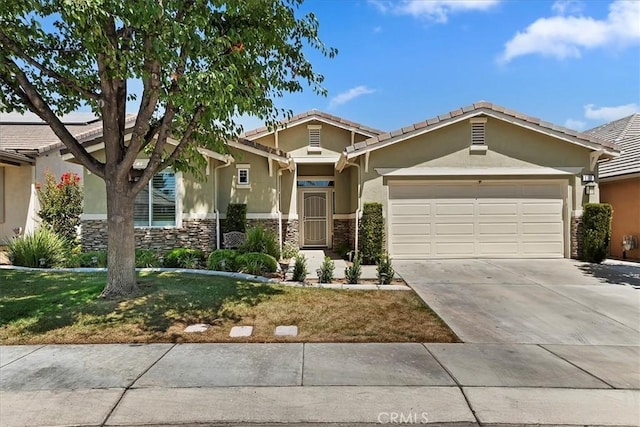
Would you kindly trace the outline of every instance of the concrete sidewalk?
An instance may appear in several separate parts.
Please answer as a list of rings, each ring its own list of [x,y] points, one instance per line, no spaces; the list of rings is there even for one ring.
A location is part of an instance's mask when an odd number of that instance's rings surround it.
[[[115,425],[154,425],[306,423],[371,424],[386,423],[480,425],[530,424],[565,425],[640,425],[640,346],[529,345],[517,344],[422,344],[414,343],[346,344],[285,343],[281,344],[201,344],[0,346],[0,426]]]

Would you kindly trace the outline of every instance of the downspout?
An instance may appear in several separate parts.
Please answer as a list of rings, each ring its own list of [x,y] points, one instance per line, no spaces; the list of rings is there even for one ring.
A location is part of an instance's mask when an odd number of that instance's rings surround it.
[[[361,212],[361,169],[360,164],[356,163],[348,162],[347,160],[346,165],[357,167],[358,171],[358,184],[357,188],[358,206],[355,213],[355,234],[354,238],[355,250],[355,255],[357,256],[359,252],[359,219]]]
[[[228,155],[225,158],[225,163],[214,168],[214,196],[215,210],[214,210],[216,221],[216,249],[220,249],[221,245],[220,244],[220,215],[218,207],[218,169],[224,168],[230,166],[233,162],[233,158]]]

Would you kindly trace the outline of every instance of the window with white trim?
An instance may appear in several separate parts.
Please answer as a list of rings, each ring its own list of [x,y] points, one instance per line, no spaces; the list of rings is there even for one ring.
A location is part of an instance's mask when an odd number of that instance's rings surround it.
[[[250,164],[236,164],[237,173],[236,182],[238,188],[250,188]]]
[[[309,140],[308,151],[321,151],[321,125],[308,125]]]
[[[486,145],[485,130],[487,119],[485,118],[473,118],[470,120],[471,126],[471,145]]]
[[[137,227],[162,226],[176,226],[176,178],[175,173],[171,170],[167,169],[154,175],[146,187],[141,190],[136,197],[134,205],[134,225]]]

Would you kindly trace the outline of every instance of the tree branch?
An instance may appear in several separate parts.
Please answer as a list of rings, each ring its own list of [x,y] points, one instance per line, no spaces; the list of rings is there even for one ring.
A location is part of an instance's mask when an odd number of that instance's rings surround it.
[[[34,87],[24,73],[13,60],[4,57],[5,62],[10,68],[13,75],[8,75],[4,72],[0,71],[0,77],[14,92],[25,104],[28,108],[48,124],[56,135],[69,150],[86,168],[99,177],[104,178],[105,173],[104,164],[93,157],[86,150],[68,130],[60,120],[53,112]]]
[[[63,85],[77,92],[87,98],[97,100],[101,99],[100,95],[90,90],[79,85],[74,81],[60,74],[41,64],[28,55],[12,40],[2,32],[0,32],[0,42],[2,46],[49,77],[58,81]]]

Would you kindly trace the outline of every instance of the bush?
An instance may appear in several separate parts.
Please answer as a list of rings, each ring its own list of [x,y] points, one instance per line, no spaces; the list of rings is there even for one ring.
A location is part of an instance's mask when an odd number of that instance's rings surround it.
[[[135,264],[137,268],[145,268],[160,267],[161,263],[158,255],[155,251],[146,249],[135,249]]]
[[[8,241],[8,254],[14,265],[28,267],[44,267],[48,268],[62,266],[65,260],[66,250],[66,241],[53,231],[45,227],[41,227],[32,234],[14,238]],[[42,258],[44,265],[39,262]]]
[[[323,262],[321,265],[318,277],[320,283],[332,283],[334,276],[335,264],[330,257],[325,257]]]
[[[219,249],[211,252],[207,261],[207,268],[211,270],[220,271],[234,272],[238,270],[236,259],[240,253],[235,250],[227,249]]]
[[[268,254],[276,259],[280,259],[280,250],[276,235],[272,230],[267,229],[261,225],[250,228],[247,232],[245,241],[240,248],[242,252],[259,252]]]
[[[338,255],[343,259],[347,258],[348,253],[352,251],[350,244],[344,241],[340,241],[336,246],[335,250]]]
[[[38,214],[42,220],[43,225],[57,233],[60,237],[68,242],[74,242],[77,238],[77,229],[80,224],[80,216],[82,213],[83,194],[79,184],[80,178],[77,174],[68,172],[61,175],[60,182],[57,182],[55,177],[50,173],[46,173],[44,185],[38,183],[36,186],[41,207]]]
[[[377,270],[377,275],[379,283],[384,284],[390,284],[393,279],[395,272],[392,266],[392,263],[390,259],[388,254],[384,254],[379,257],[376,272]]]
[[[359,249],[362,260],[365,264],[374,264],[378,261],[378,257],[383,253],[384,231],[384,222],[382,214],[382,205],[379,203],[365,203],[363,209],[363,213],[360,224],[360,233]]]
[[[227,208],[226,221],[226,231],[229,232],[233,231],[246,232],[246,224],[247,204],[234,204],[230,203]]]
[[[299,250],[298,246],[290,242],[285,242],[283,245],[281,257],[282,259],[287,260],[295,258],[298,254]]]
[[[265,273],[276,273],[278,266],[277,260],[273,256],[263,253],[250,252],[241,254],[236,259],[240,271],[250,274],[257,275],[261,275]]]
[[[82,267],[86,268],[88,267],[107,268],[107,255],[106,251],[90,251],[88,252],[84,252],[74,255],[67,261],[66,265],[69,267]],[[94,264],[93,260],[95,257],[96,263]]]
[[[361,272],[361,257],[357,256],[354,260],[351,266],[345,267],[345,278],[349,284],[357,284],[360,282]]]
[[[292,276],[292,280],[299,282],[304,282],[308,273],[307,269],[306,258],[303,254],[299,254],[295,256],[295,261]]]
[[[607,256],[611,232],[612,208],[609,204],[601,204],[591,203],[585,205],[582,218],[583,234],[583,260],[590,262],[599,263],[603,261]]]
[[[190,268],[188,269],[198,268],[200,263],[204,261],[205,257],[203,251],[198,249],[178,248],[167,252],[164,256],[164,266],[171,268]]]

